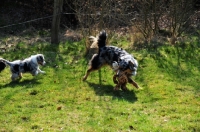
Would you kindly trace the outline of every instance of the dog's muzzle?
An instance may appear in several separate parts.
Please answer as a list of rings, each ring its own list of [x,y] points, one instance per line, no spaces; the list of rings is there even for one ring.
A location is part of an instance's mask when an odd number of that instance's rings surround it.
[[[43,62],[39,62],[39,64],[43,66],[44,65],[47,63],[44,61]]]
[[[45,60],[42,64],[43,65],[47,64],[46,63]]]

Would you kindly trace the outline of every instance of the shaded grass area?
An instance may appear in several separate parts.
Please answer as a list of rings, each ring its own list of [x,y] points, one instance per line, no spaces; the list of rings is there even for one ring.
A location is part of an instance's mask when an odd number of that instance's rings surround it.
[[[131,53],[139,60],[139,67],[137,76],[132,78],[140,85],[141,89],[137,90],[130,85],[127,86],[129,90],[125,92],[121,91],[113,91],[114,84],[112,80],[113,71],[108,67],[101,68],[101,72],[94,72],[88,77],[87,81],[83,82],[82,78],[87,68],[88,60],[84,58],[84,45],[83,41],[79,42],[68,42],[57,45],[51,45],[47,43],[40,43],[28,46],[24,44],[20,44],[20,48],[14,52],[10,51],[6,53],[0,54],[1,57],[10,60],[20,59],[38,53],[44,53],[47,65],[40,68],[46,72],[45,76],[41,74],[33,78],[30,74],[24,74],[23,78],[16,82],[10,82],[10,75],[8,66],[0,75],[0,106],[1,110],[0,119],[0,131],[78,131],[133,131],[200,131],[200,89],[199,82],[200,68],[199,41],[198,39],[193,42],[188,42],[184,45],[180,44],[176,46],[170,46],[166,45],[149,51],[145,49],[138,51],[127,50]],[[101,85],[99,82],[99,76],[101,76]]]

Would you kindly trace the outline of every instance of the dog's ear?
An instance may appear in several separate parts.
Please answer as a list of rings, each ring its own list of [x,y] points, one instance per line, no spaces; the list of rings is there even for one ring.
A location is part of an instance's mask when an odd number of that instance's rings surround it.
[[[134,63],[131,61],[127,62],[130,63],[128,64],[134,66]]]
[[[135,71],[135,64],[131,61],[127,62],[129,63],[129,68],[134,71]]]

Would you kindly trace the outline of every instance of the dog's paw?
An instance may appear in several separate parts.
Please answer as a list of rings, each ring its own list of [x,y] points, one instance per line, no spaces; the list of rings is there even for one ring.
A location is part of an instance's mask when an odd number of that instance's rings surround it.
[[[144,90],[144,88],[143,87],[139,87],[138,90]]]
[[[128,88],[125,86],[121,86],[121,89],[124,91],[128,91]]]
[[[115,86],[114,89],[114,91],[117,91],[121,88],[119,86]]]
[[[82,81],[86,81],[87,77],[85,75],[82,79]]]
[[[113,79],[114,84],[118,84],[118,81],[114,80]]]
[[[45,71],[41,71],[42,75],[43,74],[47,73]]]

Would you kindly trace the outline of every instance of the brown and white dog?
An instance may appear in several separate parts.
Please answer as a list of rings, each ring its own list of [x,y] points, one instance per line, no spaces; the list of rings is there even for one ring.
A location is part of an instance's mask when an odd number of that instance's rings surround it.
[[[18,78],[22,78],[22,73],[30,73],[34,76],[38,74],[39,73],[45,73],[45,72],[40,70],[39,65],[39,64],[41,65],[45,65],[46,61],[45,63],[44,55],[42,54],[35,54],[37,55],[32,55],[32,56],[23,60],[16,60],[11,62],[2,58],[0,58],[0,62],[1,62],[3,66],[3,63],[8,65],[9,67],[10,65],[10,70],[12,74],[11,77],[12,81],[16,80]],[[2,71],[5,67],[1,69]]]
[[[128,82],[137,88],[139,88],[139,87],[136,82],[134,82],[131,78],[132,75],[136,75],[138,66],[138,63],[136,59],[130,54],[121,48],[120,48],[113,46],[106,46],[106,41],[107,35],[105,31],[101,31],[98,37],[95,37],[91,36],[90,39],[94,39],[93,40],[98,46],[98,54],[94,54],[91,59],[89,65],[90,65],[84,77],[83,76],[83,81],[87,79],[88,75],[93,71],[100,69],[103,66],[107,64],[108,65],[111,67],[112,67],[113,62],[117,62],[119,66],[119,71],[124,71],[128,69],[130,69],[131,72],[127,74]],[[116,78],[113,77],[113,81],[117,84],[117,82]]]

